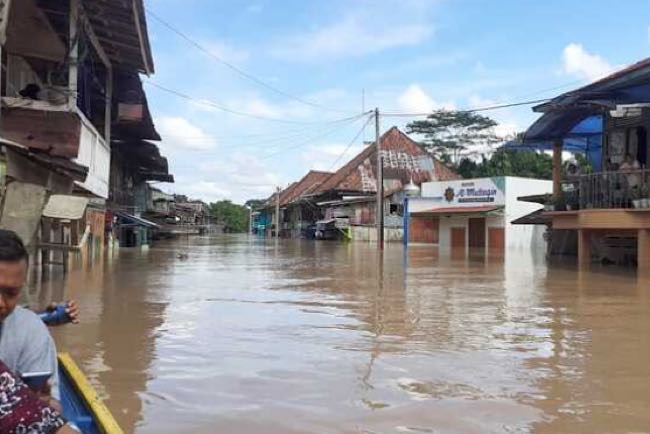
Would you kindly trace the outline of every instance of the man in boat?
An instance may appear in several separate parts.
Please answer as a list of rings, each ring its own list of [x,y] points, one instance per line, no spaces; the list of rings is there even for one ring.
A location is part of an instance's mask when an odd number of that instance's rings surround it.
[[[19,237],[12,231],[0,230],[0,358],[11,371],[18,373],[51,373],[50,381],[39,392],[43,398],[49,400],[55,406],[60,398],[57,364],[57,356],[55,344],[47,328],[36,313],[17,305],[27,278],[28,253]]]

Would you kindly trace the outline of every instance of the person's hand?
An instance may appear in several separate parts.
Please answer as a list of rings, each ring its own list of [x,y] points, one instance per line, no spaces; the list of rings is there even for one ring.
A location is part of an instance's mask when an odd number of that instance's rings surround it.
[[[69,300],[66,305],[66,312],[70,318],[70,320],[73,324],[77,324],[80,322],[79,317],[79,312],[77,304],[75,300]]]
[[[66,313],[69,318],[69,320],[62,323],[53,323],[48,325],[61,325],[70,322],[74,324],[79,324],[79,312],[77,304],[75,300],[70,300],[65,303],[56,303],[54,302],[48,305],[46,309],[47,312],[52,312],[57,309],[60,304],[64,304]]]

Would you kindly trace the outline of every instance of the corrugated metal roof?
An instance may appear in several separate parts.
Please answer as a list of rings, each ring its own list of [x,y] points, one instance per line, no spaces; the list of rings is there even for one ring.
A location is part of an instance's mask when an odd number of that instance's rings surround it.
[[[116,69],[135,69],[140,72],[149,75],[154,72],[153,59],[148,34],[143,0],[81,0],[93,29],[100,43]]]
[[[53,195],[49,197],[42,214],[45,217],[60,219],[78,220],[82,218],[86,209],[89,200],[87,197],[67,195]]]
[[[136,216],[120,211],[116,211],[115,214],[121,218],[125,220],[129,221],[136,225],[152,228],[157,228],[160,226],[155,223],[141,217]]]
[[[280,195],[280,202],[281,206],[285,205],[298,199],[304,194],[308,194],[319,187],[323,181],[330,177],[333,173],[329,172],[311,170],[299,181],[291,186],[293,188],[287,189],[286,193]]]
[[[403,178],[407,181],[411,179],[418,184],[429,181],[453,180],[461,178],[458,174],[433,157],[417,143],[396,127],[392,127],[380,137],[382,150],[386,152],[388,157],[396,160],[391,168],[391,162],[384,163],[384,178]],[[376,191],[374,183],[376,167],[376,145],[373,143],[367,147],[354,158],[335,173],[318,188],[316,192],[325,192],[329,190],[350,191]],[[417,160],[425,158],[433,161],[433,171],[426,169],[426,165]],[[410,157],[410,162],[399,161],[405,156]]]

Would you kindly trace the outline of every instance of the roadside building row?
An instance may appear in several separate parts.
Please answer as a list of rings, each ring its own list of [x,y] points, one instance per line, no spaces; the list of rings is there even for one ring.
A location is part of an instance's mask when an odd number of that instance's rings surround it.
[[[335,173],[311,171],[299,181],[271,196],[261,208],[254,213],[253,230],[262,235],[273,236],[278,229],[280,237],[334,239],[348,239],[360,241],[369,241],[376,237],[375,225],[376,217],[376,171],[378,154],[375,143],[371,143]],[[385,240],[401,240],[403,232],[402,224],[404,187],[412,182],[418,184],[429,181],[461,179],[459,175],[432,156],[423,148],[396,127],[392,127],[380,137],[380,142],[383,171]],[[276,208],[279,208],[279,217],[276,221]],[[275,221],[279,222],[277,230]]]
[[[155,143],[161,139],[155,130],[139,74],[151,75],[154,70],[142,0],[111,2],[96,0],[6,0],[0,3],[1,96],[2,106],[0,117],[0,182],[3,188],[0,227],[15,230],[33,251],[41,250],[43,262],[60,260],[70,251],[100,252],[107,242],[124,245],[133,244],[135,232],[154,223],[143,218],[138,202],[152,182],[174,182],[166,160]]]

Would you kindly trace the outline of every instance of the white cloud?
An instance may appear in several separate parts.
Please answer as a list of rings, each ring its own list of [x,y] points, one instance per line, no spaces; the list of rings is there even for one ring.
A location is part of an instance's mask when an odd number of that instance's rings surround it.
[[[394,48],[417,45],[430,37],[433,33],[433,27],[428,24],[412,22],[399,23],[394,22],[381,24],[373,20],[372,14],[368,15],[358,13],[338,18],[331,24],[305,34],[295,35],[280,42],[271,52],[275,56],[286,60],[297,61],[308,61],[354,57],[375,53]]]
[[[507,109],[503,109],[482,114],[486,115],[498,122],[498,125],[494,127],[494,133],[499,137],[503,139],[512,139],[521,129],[518,123],[513,119],[514,115],[513,111]],[[469,107],[474,108],[487,107],[499,105],[501,103],[495,100],[484,98],[478,95],[473,95],[468,98]],[[507,101],[509,99],[503,96],[503,101]]]
[[[362,144],[363,136],[359,136],[358,142],[348,147],[348,144],[342,143],[333,143],[310,147],[302,152],[300,156],[306,167],[312,170],[331,171],[335,171],[344,165],[364,149],[365,145]],[[367,127],[368,137],[371,135],[370,128]]]
[[[184,194],[191,198],[199,198],[207,202],[213,202],[224,199],[230,198],[230,191],[219,184],[213,181],[200,180],[194,182],[184,183],[182,187],[182,194]]]
[[[208,202],[225,199],[230,199],[237,203],[243,203],[250,198],[267,198],[277,186],[284,186],[288,183],[277,174],[275,170],[264,161],[252,155],[238,152],[233,154],[227,154],[217,160],[209,160],[196,164],[196,170],[183,172],[183,176],[177,177],[177,181],[174,187],[179,193],[204,200]]]
[[[417,84],[412,84],[401,94],[399,96],[397,101],[401,110],[409,112],[430,112],[436,109],[444,108],[452,110],[456,107],[452,102],[438,103],[432,98]]]
[[[501,138],[505,139],[509,139],[514,138],[516,134],[520,131],[516,123],[509,122],[511,123],[505,122],[507,123],[499,123],[494,129],[495,134]]]
[[[172,151],[180,149],[198,151],[204,151],[214,149],[217,144],[216,139],[212,136],[182,117],[162,117],[156,119],[156,126],[162,138],[162,146],[165,151]]]
[[[599,55],[590,53],[580,44],[575,43],[571,43],[564,48],[562,57],[563,63],[563,69],[566,74],[569,74],[592,81],[602,78],[615,70],[615,68]]]

